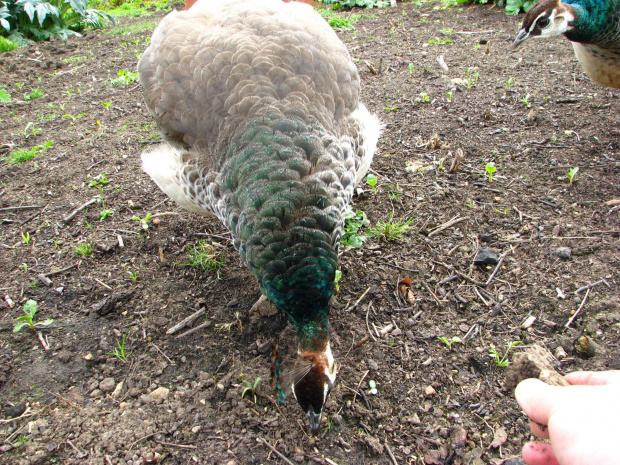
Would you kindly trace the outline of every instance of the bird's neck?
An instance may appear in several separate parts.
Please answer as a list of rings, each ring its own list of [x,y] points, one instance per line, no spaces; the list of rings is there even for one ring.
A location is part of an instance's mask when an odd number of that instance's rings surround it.
[[[320,313],[325,316],[320,316],[312,320],[297,322],[295,324],[297,330],[298,348],[298,353],[302,356],[324,354],[329,351],[329,325],[327,316],[328,312],[326,309]]]
[[[563,2],[563,6],[571,12],[574,18],[569,24],[572,28],[565,33],[566,38],[574,42],[587,43],[594,41],[600,43],[602,39],[605,42],[616,43],[618,40],[618,32],[616,22],[611,20],[611,15],[615,13],[615,8],[609,5],[606,1],[596,0],[580,0],[574,1]]]

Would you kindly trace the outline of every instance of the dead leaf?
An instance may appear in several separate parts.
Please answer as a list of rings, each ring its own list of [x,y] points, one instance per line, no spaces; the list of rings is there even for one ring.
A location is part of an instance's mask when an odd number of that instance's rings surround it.
[[[495,430],[494,435],[493,442],[491,443],[491,447],[496,448],[497,448],[505,443],[507,439],[507,433],[504,427],[500,427]]]
[[[408,304],[413,305],[415,302],[415,296],[411,288],[411,284],[412,282],[410,278],[405,278],[399,282],[399,286],[398,286],[401,296]]]

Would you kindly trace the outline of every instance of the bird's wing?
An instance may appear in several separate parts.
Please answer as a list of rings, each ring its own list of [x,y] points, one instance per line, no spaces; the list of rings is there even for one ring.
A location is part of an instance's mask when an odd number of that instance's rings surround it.
[[[307,5],[295,2],[285,3],[278,0],[228,0],[215,2],[202,0],[188,11],[171,13],[164,18],[153,34],[151,45],[144,53],[138,65],[147,105],[157,121],[161,132],[167,140],[181,143],[187,147],[211,147],[228,137],[240,123],[271,104],[301,107],[339,135],[340,126],[351,126],[343,122],[359,107],[359,77],[346,48],[326,22]]]

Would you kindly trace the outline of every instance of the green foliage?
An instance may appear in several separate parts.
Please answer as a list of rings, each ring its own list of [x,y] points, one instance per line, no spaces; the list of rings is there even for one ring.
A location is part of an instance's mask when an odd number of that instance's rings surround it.
[[[40,326],[47,326],[53,323],[54,319],[48,319],[43,322],[35,324],[34,321],[35,314],[37,313],[38,305],[36,301],[30,299],[26,303],[23,308],[25,315],[15,319],[17,322],[13,328],[13,332],[15,333],[20,331],[22,327],[28,325],[32,331],[36,331]]]
[[[143,230],[146,231],[149,229],[148,223],[152,215],[151,213],[147,213],[147,214],[144,219],[137,216],[132,217],[132,220],[136,220],[140,222]]]
[[[74,249],[74,253],[77,255],[83,256],[83,257],[87,258],[91,255],[93,250],[92,248],[92,244],[90,243],[82,243]]]
[[[318,9],[319,14],[326,19],[329,25],[335,30],[349,30],[354,28],[351,24],[350,20],[341,17],[336,13],[330,9]]]
[[[6,157],[2,159],[7,161],[11,164],[21,163],[33,159],[37,155],[45,152],[54,145],[54,141],[50,141],[40,145],[35,146],[28,150],[24,149],[20,149],[12,152]]]
[[[107,178],[107,174],[103,171],[101,174],[93,178],[88,178],[90,179],[89,183],[89,187],[101,189],[110,182]]]
[[[224,253],[218,253],[213,246],[206,241],[199,241],[196,246],[189,247],[187,252],[190,262],[189,264],[183,264],[186,266],[197,266],[201,268],[206,272],[215,271],[219,280],[220,268],[225,265],[224,257]]]
[[[368,185],[371,186],[374,195],[376,196],[377,192],[377,177],[373,174],[368,174],[366,180]]]
[[[453,343],[461,343],[462,341],[459,337],[455,336],[450,339],[444,336],[438,337],[438,341],[439,340],[445,344],[450,350]]]
[[[19,44],[6,38],[2,36],[0,36],[0,53],[2,53],[14,50],[18,48],[19,48]]]
[[[488,177],[489,182],[492,182],[493,178],[493,174],[496,170],[495,164],[492,162],[488,162],[485,167]]]
[[[336,292],[339,292],[339,284],[342,277],[342,271],[340,270],[336,270],[335,274],[334,283]]]
[[[119,77],[112,80],[111,85],[115,86],[120,85],[127,86],[135,82],[138,78],[138,72],[133,72],[126,70],[119,70],[118,75]]]
[[[567,176],[569,180],[569,184],[572,184],[575,176],[579,170],[579,167],[573,167],[575,168],[571,168],[567,174]]]
[[[88,9],[88,0],[4,0],[3,5],[0,9],[0,34],[7,37],[12,41],[18,43],[47,40],[53,38],[67,39],[72,36],[80,36],[79,32],[88,27],[97,28],[102,27],[104,21],[107,20],[115,24],[114,18],[106,12],[94,9]]]
[[[43,96],[43,92],[42,90],[37,88],[32,90],[31,93],[25,93],[23,98],[27,101],[42,97]]]
[[[512,341],[508,346],[503,356],[500,356],[500,354],[495,347],[491,346],[489,355],[494,358],[498,367],[506,367],[509,363],[507,356],[510,350],[521,343],[521,341]]]
[[[4,87],[0,87],[0,103],[8,103],[12,102],[12,98],[11,94],[8,93]]]
[[[357,248],[361,247],[368,237],[365,235],[360,233],[360,229],[368,226],[370,222],[364,212],[360,210],[353,212],[352,208],[349,206],[345,215],[345,224],[343,230],[343,234],[341,238],[341,245],[346,248]]]
[[[506,14],[511,15],[517,15],[521,9],[525,12],[527,12],[536,4],[537,0],[507,0],[505,10]]]
[[[335,4],[337,7],[342,8],[346,7],[347,8],[359,7],[366,8],[384,8],[390,6],[390,1],[372,0],[319,0],[324,4]]]
[[[24,233],[21,234],[23,241],[27,247],[30,243],[30,241],[31,237],[29,232],[27,230],[24,235]]]
[[[382,237],[387,240],[392,240],[401,239],[405,233],[412,229],[411,223],[416,220],[415,218],[401,219],[397,221],[393,221],[393,217],[394,211],[392,210],[387,222],[378,221],[375,227],[371,228],[369,231],[369,237]]]
[[[113,352],[107,354],[113,356],[123,362],[126,362],[128,358],[128,354],[126,351],[126,340],[129,330],[123,335],[122,340],[116,340],[116,347]]]
[[[243,398],[249,390],[254,398],[254,403],[256,403],[256,397],[255,393],[258,385],[261,380],[261,377],[257,377],[253,384],[249,381],[244,379],[243,381],[246,385],[246,386],[243,390],[241,396]]]

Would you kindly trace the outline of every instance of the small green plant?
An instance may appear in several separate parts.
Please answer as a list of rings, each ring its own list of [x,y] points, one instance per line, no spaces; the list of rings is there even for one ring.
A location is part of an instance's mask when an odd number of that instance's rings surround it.
[[[423,103],[428,103],[430,100],[430,96],[425,92],[421,92],[416,100],[417,101]]]
[[[335,289],[338,294],[339,291],[339,284],[342,277],[342,271],[340,270],[336,270],[335,275],[334,281]]]
[[[18,317],[15,319],[17,322],[13,328],[13,332],[16,333],[20,331],[24,326],[28,325],[33,332],[37,330],[40,326],[48,326],[55,320],[49,319],[44,321],[40,323],[34,323],[34,318],[36,313],[38,309],[38,305],[37,301],[29,299],[24,305],[23,310],[25,314],[24,316]]]
[[[101,189],[110,182],[107,178],[107,174],[103,171],[101,174],[93,178],[88,178],[90,179],[89,184],[88,184],[90,188],[96,188]]]
[[[367,176],[366,181],[369,186],[371,186],[374,195],[376,196],[377,192],[377,177],[373,174],[369,173]]]
[[[0,103],[8,103],[12,102],[12,98],[11,94],[8,93],[4,87],[0,87]]]
[[[123,362],[127,362],[129,353],[126,350],[126,339],[128,335],[129,330],[123,335],[122,339],[117,339],[116,344],[114,351],[107,354],[113,356]]]
[[[3,53],[11,51],[16,49],[19,48],[19,44],[6,38],[2,36],[0,36],[0,53]],[[1,9],[0,11],[0,18],[1,16]]]
[[[149,227],[148,223],[152,215],[151,213],[147,213],[147,214],[144,219],[137,216],[132,217],[132,220],[136,220],[140,222],[143,230],[146,231],[150,228]]]
[[[439,44],[437,45],[451,44],[453,40],[449,39],[442,39],[436,38],[428,41],[428,44]]]
[[[246,385],[242,392],[241,396],[243,399],[248,391],[252,394],[252,395],[254,399],[254,403],[256,403],[256,390],[261,380],[261,377],[257,377],[252,384],[250,381],[244,379],[243,381]]]
[[[74,251],[75,254],[87,258],[91,255],[93,250],[92,248],[92,244],[90,243],[82,243],[75,248]]]
[[[498,367],[505,367],[510,363],[507,359],[508,354],[511,349],[521,343],[521,341],[514,341],[509,343],[504,355],[500,357],[500,354],[495,347],[491,346],[489,355],[494,358]]]
[[[447,92],[446,95],[446,97],[449,103],[453,102],[452,101],[452,92]]]
[[[369,237],[381,237],[386,240],[394,240],[401,239],[404,235],[406,233],[412,229],[411,223],[415,222],[415,218],[401,219],[397,221],[393,221],[393,217],[394,211],[392,210],[387,222],[378,221],[375,227],[371,228],[369,231]]]
[[[4,160],[7,160],[11,164],[21,163],[33,159],[37,155],[45,152],[54,145],[54,141],[49,141],[42,145],[38,145],[28,150],[24,149],[17,150],[10,153]]]
[[[567,174],[567,176],[569,180],[569,184],[571,184],[572,185],[574,178],[579,170],[579,167],[573,167],[575,168],[571,168]]]
[[[107,101],[109,102],[101,102],[101,106],[102,105],[104,109],[109,110],[113,102],[111,101]]]
[[[528,100],[529,100],[530,96],[530,94],[526,94],[523,98],[520,99],[520,102],[523,103],[526,108],[530,108],[531,106],[531,105]]]
[[[30,137],[35,137],[41,130],[41,128],[36,127],[35,123],[33,122],[28,122],[23,130],[15,132],[14,134],[17,135],[22,135],[26,140]]]
[[[342,17],[330,9],[318,9],[318,11],[321,15],[328,23],[334,30],[350,30],[355,28],[352,25],[350,20]]]
[[[438,339],[442,342],[451,350],[452,344],[459,343],[463,342],[462,341],[459,337],[455,336],[450,339],[444,336],[438,337]]]
[[[412,74],[414,69],[415,69],[415,67],[414,63],[409,63],[408,66],[409,73]]]
[[[370,223],[364,211],[359,210],[354,213],[350,205],[345,214],[345,223],[341,240],[341,245],[346,248],[357,248],[361,247],[368,237],[360,232],[360,229],[369,226]]]
[[[135,283],[137,282],[138,276],[138,272],[136,271],[128,271],[129,275],[130,275],[130,279]]]
[[[30,234],[27,230],[24,234],[22,231],[21,236],[26,246],[28,246],[30,243],[30,238],[31,240]]]
[[[495,164],[492,162],[488,162],[485,167],[485,169],[487,173],[489,182],[492,182],[493,178],[493,174],[496,170]]]
[[[25,93],[23,98],[27,101],[42,97],[43,96],[43,92],[42,90],[37,88],[38,89],[34,89],[29,93]]]
[[[509,92],[511,90],[511,86],[513,82],[513,78],[511,77],[509,77],[505,82],[506,87]]]
[[[103,221],[109,217],[113,214],[113,210],[105,209],[104,207],[104,209],[100,211],[100,221]]]
[[[368,383],[369,389],[369,393],[373,395],[377,395],[378,391],[377,390],[376,382],[373,380],[369,380]]]
[[[189,247],[187,251],[190,262],[189,264],[184,264],[185,266],[200,267],[206,272],[216,271],[217,279],[220,279],[220,270],[225,264],[223,253],[218,253],[213,246],[206,241],[199,241],[196,246]]]
[[[397,105],[393,106],[387,106],[383,108],[387,111],[396,111],[401,108]]]
[[[134,83],[138,78],[138,72],[133,72],[126,70],[119,70],[118,75],[119,77],[112,80],[110,85],[115,86],[120,85],[127,86]]]
[[[82,113],[75,116],[68,114],[63,115],[63,118],[67,118],[71,119],[73,125],[79,118],[86,116],[86,113]]]
[[[476,84],[479,79],[479,73],[474,69],[476,68],[468,68],[466,71],[465,79],[466,83],[466,85],[468,89],[476,87]]]

